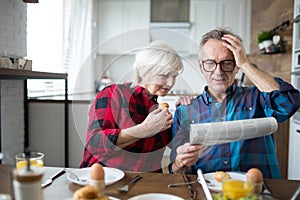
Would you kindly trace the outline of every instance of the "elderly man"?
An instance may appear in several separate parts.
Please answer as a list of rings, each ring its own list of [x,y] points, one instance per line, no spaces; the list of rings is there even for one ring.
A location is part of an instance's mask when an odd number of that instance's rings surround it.
[[[279,122],[283,122],[288,119],[296,112],[300,105],[300,98],[299,91],[294,88],[288,83],[278,78],[274,78],[269,74],[253,66],[248,59],[240,38],[231,32],[225,29],[217,29],[209,32],[204,35],[200,44],[199,63],[200,69],[206,81],[207,85],[202,94],[193,100],[189,106],[182,105],[177,108],[175,112],[173,127],[173,141],[171,155],[171,163],[168,170],[172,173],[179,173],[189,168],[195,173],[197,168],[201,168],[204,173],[218,171],[241,171],[245,172],[253,167],[259,168],[263,173],[264,177],[269,178],[281,178],[276,153],[275,143],[273,134],[267,136],[212,146],[206,149],[201,145],[193,145],[189,143],[189,125],[192,123],[202,123],[248,119],[268,117],[274,117]],[[237,86],[234,82],[236,73],[241,69],[253,83],[254,87],[247,87]]]

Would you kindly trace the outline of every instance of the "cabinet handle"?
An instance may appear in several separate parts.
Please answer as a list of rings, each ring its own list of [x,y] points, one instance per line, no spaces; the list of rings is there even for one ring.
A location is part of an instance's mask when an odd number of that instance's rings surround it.
[[[295,131],[298,133],[300,133],[300,130],[298,129]]]

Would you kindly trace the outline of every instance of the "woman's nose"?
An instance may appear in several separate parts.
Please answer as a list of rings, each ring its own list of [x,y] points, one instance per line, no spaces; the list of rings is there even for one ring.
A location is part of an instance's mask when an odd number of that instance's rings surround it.
[[[174,86],[173,85],[175,84],[175,78],[171,77],[169,77],[167,81],[167,84],[170,88]]]

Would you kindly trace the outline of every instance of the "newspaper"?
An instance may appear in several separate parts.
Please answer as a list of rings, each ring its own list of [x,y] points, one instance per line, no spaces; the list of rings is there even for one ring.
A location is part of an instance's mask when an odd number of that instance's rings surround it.
[[[190,124],[190,144],[201,144],[209,146],[219,144],[248,139],[269,135],[273,133],[278,129],[278,125],[276,119],[272,117],[265,118],[249,119],[244,120],[228,121],[207,123],[197,124]]]

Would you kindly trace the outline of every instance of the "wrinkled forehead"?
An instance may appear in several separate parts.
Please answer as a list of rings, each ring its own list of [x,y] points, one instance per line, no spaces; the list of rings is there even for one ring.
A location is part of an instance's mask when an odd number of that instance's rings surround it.
[[[218,59],[216,60],[223,59],[234,59],[233,53],[228,48],[223,45],[224,40],[210,39],[205,43],[201,49],[200,59],[202,60],[211,59]]]

